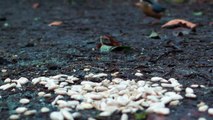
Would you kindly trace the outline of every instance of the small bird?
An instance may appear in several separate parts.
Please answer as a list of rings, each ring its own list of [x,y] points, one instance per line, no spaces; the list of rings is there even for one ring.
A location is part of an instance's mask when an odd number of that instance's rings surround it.
[[[140,0],[140,2],[136,3],[136,7],[137,6],[142,9],[145,15],[158,19],[161,19],[162,15],[163,16],[166,9],[167,8],[165,8],[159,4],[157,0]]]

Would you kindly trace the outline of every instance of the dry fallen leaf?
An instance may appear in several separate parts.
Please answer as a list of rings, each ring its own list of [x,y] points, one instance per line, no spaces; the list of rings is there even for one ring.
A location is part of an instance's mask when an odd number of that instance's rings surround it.
[[[50,26],[59,26],[64,22],[60,21],[54,21],[49,24],[47,25]]]
[[[100,43],[96,45],[97,49],[100,49],[100,52],[107,52],[116,51],[120,51],[127,50],[125,51],[131,50],[131,47],[127,46],[122,46],[113,36],[107,35],[102,35],[104,36],[100,36]]]
[[[32,6],[32,8],[36,9],[37,8],[41,5],[38,3],[34,3]]]
[[[162,28],[173,28],[182,27],[189,28],[193,30],[195,30],[195,29],[197,26],[197,24],[191,22],[181,19],[175,19],[173,20],[172,20],[163,25],[162,24]]]
[[[120,46],[121,44],[113,37],[109,35],[102,35],[104,36],[100,36],[100,41],[101,43],[97,45],[97,48],[100,48],[102,44],[103,45],[116,46]]]

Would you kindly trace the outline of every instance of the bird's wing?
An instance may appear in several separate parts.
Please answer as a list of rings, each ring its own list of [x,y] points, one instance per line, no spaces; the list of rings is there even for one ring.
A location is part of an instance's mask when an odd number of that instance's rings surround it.
[[[153,11],[155,11],[157,13],[164,12],[166,10],[164,6],[163,8],[160,4],[157,3],[156,3],[152,4],[152,6]]]

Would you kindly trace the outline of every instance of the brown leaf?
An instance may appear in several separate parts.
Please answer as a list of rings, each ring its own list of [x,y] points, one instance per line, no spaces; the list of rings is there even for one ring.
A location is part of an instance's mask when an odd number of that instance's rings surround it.
[[[100,37],[100,39],[101,43],[97,45],[97,48],[99,48],[103,45],[116,46],[121,46],[121,44],[113,37],[109,35],[104,35]]]
[[[163,28],[173,28],[182,27],[189,28],[193,30],[195,30],[195,29],[197,26],[197,24],[191,22],[181,19],[175,19],[173,20],[172,20],[168,22],[161,26]]]
[[[41,5],[38,3],[34,3],[32,6],[32,8],[36,9]]]
[[[54,21],[50,23],[49,22],[48,26],[59,26],[64,22],[60,21]]]

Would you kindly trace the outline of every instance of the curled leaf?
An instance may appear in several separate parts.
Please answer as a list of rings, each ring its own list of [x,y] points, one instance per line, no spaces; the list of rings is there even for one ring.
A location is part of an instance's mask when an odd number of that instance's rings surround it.
[[[100,37],[100,40],[101,44],[109,45],[114,46],[120,46],[120,43],[113,37],[108,35],[104,35]]]
[[[47,25],[50,26],[59,26],[64,22],[60,21],[56,21],[52,22],[49,24]]]
[[[103,35],[105,36],[101,36],[100,39],[100,44],[97,45],[97,48],[100,49],[100,52],[106,52],[117,51],[121,51],[125,50],[126,51],[131,49],[131,47],[127,46],[122,46],[114,37],[107,35]]]
[[[196,30],[194,29],[198,26],[196,24],[182,19],[176,19],[172,20],[168,22],[161,26],[163,28],[172,28],[183,27],[188,28],[194,30]]]

